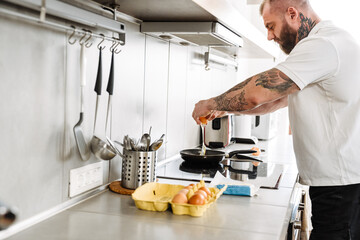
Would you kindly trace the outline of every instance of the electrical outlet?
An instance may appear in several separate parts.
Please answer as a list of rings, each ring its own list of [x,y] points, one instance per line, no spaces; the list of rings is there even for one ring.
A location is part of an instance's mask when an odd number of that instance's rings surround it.
[[[70,180],[69,193],[69,197],[73,197],[79,194],[89,190],[96,187],[101,186],[103,183],[103,166],[102,162],[98,162],[96,163],[90,164],[82,167],[70,170]]]

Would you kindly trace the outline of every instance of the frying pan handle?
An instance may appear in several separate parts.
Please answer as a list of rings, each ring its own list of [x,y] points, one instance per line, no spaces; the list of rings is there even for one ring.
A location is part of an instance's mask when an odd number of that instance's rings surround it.
[[[252,157],[240,154],[236,154],[236,158],[240,160],[242,159],[255,161],[258,162],[263,162],[262,160]]]
[[[228,153],[229,157],[231,158],[233,156],[237,154],[249,154],[258,152],[255,150],[234,150],[236,151],[232,151]]]
[[[100,49],[99,52],[99,58],[98,69],[96,81],[94,91],[98,94],[96,95],[101,95],[102,85],[102,49]]]
[[[107,87],[106,91],[110,94],[108,95],[113,95],[114,79],[114,52],[112,52],[112,56],[111,63],[110,73]]]

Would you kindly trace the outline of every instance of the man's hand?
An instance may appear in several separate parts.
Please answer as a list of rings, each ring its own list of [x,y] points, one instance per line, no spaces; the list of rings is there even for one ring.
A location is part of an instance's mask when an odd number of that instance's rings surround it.
[[[220,115],[219,112],[223,112],[251,114],[269,112],[277,109],[287,104],[286,100],[288,95],[300,90],[298,86],[287,76],[279,70],[274,68],[267,71],[257,74],[238,84],[224,93],[216,97],[200,101],[196,104],[192,116],[198,125],[200,122],[199,117],[206,117],[206,119],[211,120]]]
[[[210,121],[216,118],[219,118],[227,115],[228,113],[225,111],[219,111],[213,110],[211,114],[207,120]]]
[[[213,109],[214,101],[213,99],[209,99],[207,100],[202,100],[195,104],[195,106],[192,115],[193,119],[195,120],[197,124],[201,124],[201,122],[199,119],[199,117],[204,117],[209,121],[215,118],[212,115],[214,111]]]

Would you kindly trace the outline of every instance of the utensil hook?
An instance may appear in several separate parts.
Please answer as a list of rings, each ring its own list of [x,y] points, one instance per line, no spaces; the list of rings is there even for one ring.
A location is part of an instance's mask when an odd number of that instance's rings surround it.
[[[101,46],[101,44],[105,41],[105,37],[104,34],[100,33],[101,34],[98,34],[102,36],[102,40],[100,42],[97,46],[98,49],[100,50],[104,50],[106,46]]]
[[[75,34],[76,33],[76,29],[75,26],[71,25],[72,29],[73,27],[73,32],[71,34],[68,39],[69,44],[73,45],[74,44],[76,43],[76,39],[74,38],[72,42],[71,40]]]
[[[89,48],[90,46],[91,48],[92,44],[93,43],[89,42],[92,37],[92,31],[90,30],[83,29],[84,31],[90,33],[89,37],[86,39],[84,43],[85,43],[85,47]]]
[[[113,40],[113,43],[111,47],[110,46],[110,51],[115,53],[118,54],[123,50],[120,49],[116,50],[117,46],[120,45],[120,42],[116,40]]]
[[[88,35],[88,32],[86,31],[84,31],[84,35],[80,38],[79,43],[80,45],[84,45],[82,44],[86,43],[86,40],[83,39]]]

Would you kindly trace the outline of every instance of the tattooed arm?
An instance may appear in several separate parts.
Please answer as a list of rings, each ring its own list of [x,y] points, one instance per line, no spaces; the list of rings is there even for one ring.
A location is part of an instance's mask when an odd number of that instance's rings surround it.
[[[287,96],[276,100],[275,101],[263,104],[253,109],[240,112],[231,112],[217,111],[213,111],[210,116],[209,114],[208,121],[210,121],[218,117],[222,117],[224,116],[229,114],[227,113],[232,113],[236,115],[262,115],[273,112],[281,108],[288,106],[288,100]]]
[[[288,105],[288,97],[286,96],[272,102],[266,103],[259,106],[253,109],[240,112],[238,112],[238,114],[255,115],[261,115],[273,112],[281,108],[287,107]]]
[[[279,108],[284,105],[284,99],[290,94],[299,90],[298,86],[288,77],[279,70],[274,68],[249,78],[235,86],[219,96],[198,102],[195,106],[193,113],[193,117],[199,124],[199,116],[206,116],[213,111],[218,111],[237,112],[247,114],[259,114],[254,112],[272,108],[275,109],[277,104],[281,104],[276,107]],[[279,100],[283,98],[283,101]],[[260,109],[255,110],[256,108]]]

